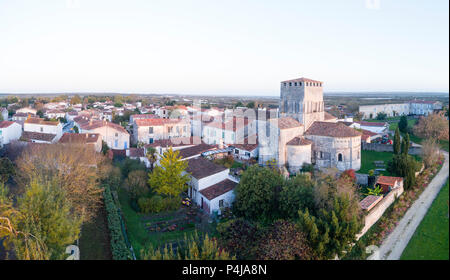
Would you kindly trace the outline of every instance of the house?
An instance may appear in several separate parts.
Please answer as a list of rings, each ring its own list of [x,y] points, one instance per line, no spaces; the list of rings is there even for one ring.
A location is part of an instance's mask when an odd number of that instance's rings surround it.
[[[103,141],[107,144],[110,149],[121,150],[125,150],[129,148],[130,138],[130,134],[120,125],[103,120],[95,120],[91,119],[87,121],[84,119],[79,119],[78,124],[80,127],[80,133],[97,133],[101,135]]]
[[[255,135],[257,131],[256,124],[256,120],[242,117],[235,117],[231,118],[227,118],[223,121],[214,121],[204,124],[202,132],[202,136],[206,144],[222,145],[226,145],[241,144],[248,135]]]
[[[6,144],[9,144],[12,140],[17,140],[21,137],[22,133],[22,126],[16,122],[8,121],[5,120],[0,122],[0,147],[2,147]]]
[[[403,178],[399,177],[381,176],[380,176],[377,178],[376,185],[380,186],[383,190],[383,193],[387,193],[394,189],[401,187],[403,187]]]
[[[188,196],[207,213],[211,215],[215,213],[220,214],[223,208],[231,206],[235,198],[234,189],[238,183],[228,175],[230,170],[201,157],[188,160],[188,167],[186,171],[188,172],[191,179],[189,183]]]
[[[359,127],[361,129],[370,131],[374,133],[381,134],[386,134],[389,129],[389,124],[386,122],[374,122],[358,121]]]
[[[37,143],[41,143],[39,141],[55,143],[62,137],[63,129],[62,124],[58,121],[46,121],[41,118],[27,118],[24,123],[24,132],[22,136],[25,139],[32,140],[30,141],[36,140]],[[42,133],[44,135],[38,135]]]
[[[19,124],[23,127],[25,120],[29,118],[34,118],[37,116],[27,113],[17,113],[12,116],[12,121],[13,121]]]
[[[0,108],[2,119],[3,121],[7,121],[9,118],[9,113],[7,108],[1,107],[3,108]]]
[[[442,103],[438,101],[432,101],[418,100],[414,100],[410,102],[410,114],[415,115],[422,115],[427,116],[435,111],[443,110],[442,109]]]
[[[21,108],[17,110],[16,109],[16,114],[18,113],[22,113],[35,115],[37,114],[37,110],[29,107],[23,107],[25,108]]]
[[[102,148],[102,139],[100,134],[92,133],[83,133],[79,134],[71,133],[65,133],[61,138],[58,143],[65,144],[80,144],[88,146],[86,147],[91,147],[97,152],[101,152]]]
[[[159,116],[152,114],[135,114],[130,116],[130,123],[133,124],[134,124],[135,120],[146,119],[152,119],[159,118]]]
[[[370,143],[374,140],[378,138],[381,138],[382,136],[381,134],[375,133],[374,132],[363,129],[361,129],[362,134],[361,139],[362,142],[366,143]]]
[[[33,132],[27,131],[23,131],[22,135],[20,139],[21,141],[33,143],[46,144],[50,144],[54,143],[58,141],[57,136],[56,134],[46,133]]]
[[[230,146],[233,148],[233,156],[238,158],[241,159],[248,160],[252,158],[257,158],[258,156],[258,142],[257,135],[253,135],[253,136],[246,137],[243,144],[234,144]]]
[[[217,150],[217,147],[215,146],[203,143],[198,145],[197,145],[180,149],[179,152],[183,160],[187,160],[200,157],[203,153],[215,150]]]
[[[133,127],[133,139],[135,143],[139,143],[152,144],[154,141],[175,138],[190,137],[191,135],[190,122],[186,120],[176,119],[165,119],[159,118],[157,119],[135,119]]]
[[[54,109],[52,110],[47,110],[44,114],[45,117],[51,119],[55,119],[64,118],[66,117],[66,113],[65,112],[61,110]]]

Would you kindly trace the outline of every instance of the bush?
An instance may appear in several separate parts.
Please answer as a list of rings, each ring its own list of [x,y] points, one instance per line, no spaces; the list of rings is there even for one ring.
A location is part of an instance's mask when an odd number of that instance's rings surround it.
[[[115,260],[124,260],[131,259],[130,251],[129,251],[124,237],[122,232],[120,216],[119,215],[117,206],[114,202],[112,194],[109,187],[105,187],[104,198],[106,211],[107,211],[108,226],[110,231],[110,240],[113,258]]]
[[[163,207],[165,211],[173,211],[178,209],[180,205],[180,201],[179,197],[168,197],[163,199]]]
[[[150,198],[144,197],[139,198],[138,203],[140,209],[142,213],[148,214],[149,213],[158,213],[162,211],[164,207],[163,200],[162,196],[156,195]]]

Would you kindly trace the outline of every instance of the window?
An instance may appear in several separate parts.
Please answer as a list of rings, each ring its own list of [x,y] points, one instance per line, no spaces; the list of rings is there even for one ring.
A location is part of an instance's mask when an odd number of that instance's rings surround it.
[[[153,138],[149,138],[149,144],[150,144],[154,143],[154,139]]]
[[[119,147],[118,146],[118,140],[115,140],[114,145],[115,148]]]
[[[115,137],[118,137],[118,133],[115,133]]]
[[[292,83],[290,81],[289,86],[292,86]]]
[[[295,81],[294,86],[297,86],[297,82],[296,83]]]
[[[320,152],[320,159],[324,158],[323,157],[323,152]]]
[[[302,83],[300,81],[299,86],[302,86]]]
[[[245,153],[246,157],[250,157],[252,155],[248,152]]]
[[[224,207],[224,200],[223,199],[219,201],[219,207],[222,208]]]
[[[153,127],[149,127],[149,134],[153,134],[154,132]]]
[[[239,154],[239,150],[237,149],[235,149],[235,154]]]
[[[43,127],[40,127],[40,132],[43,132]]]
[[[187,127],[185,126],[183,126],[183,132],[187,132]]]
[[[338,154],[338,161],[341,162],[343,161],[343,157],[342,154]]]

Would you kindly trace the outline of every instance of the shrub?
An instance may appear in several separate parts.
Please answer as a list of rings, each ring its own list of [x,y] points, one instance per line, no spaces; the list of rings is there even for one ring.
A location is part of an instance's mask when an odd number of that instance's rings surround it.
[[[163,209],[166,211],[173,211],[178,209],[180,205],[180,199],[177,197],[167,197],[163,199]]]
[[[141,210],[141,212],[146,214],[151,213],[158,213],[162,211],[164,207],[163,199],[160,195],[156,195],[150,198],[143,197],[139,198],[138,203],[139,207]]]
[[[104,196],[105,206],[107,213],[108,225],[110,232],[110,240],[113,258],[115,260],[124,260],[131,259],[130,251],[129,251],[127,246],[122,232],[120,216],[119,217],[118,209],[114,202],[112,194],[109,187],[105,187]]]

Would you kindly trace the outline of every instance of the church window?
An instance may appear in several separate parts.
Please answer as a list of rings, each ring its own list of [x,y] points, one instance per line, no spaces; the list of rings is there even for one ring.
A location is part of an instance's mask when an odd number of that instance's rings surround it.
[[[299,86],[302,86],[302,83],[300,81]]]
[[[297,86],[297,82],[296,83],[295,81],[294,86]]]
[[[289,86],[292,86],[292,83],[290,81]]]
[[[343,157],[342,154],[338,154],[338,161],[341,162],[343,161]]]

